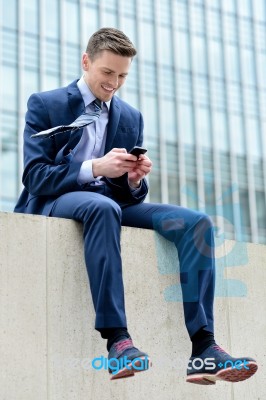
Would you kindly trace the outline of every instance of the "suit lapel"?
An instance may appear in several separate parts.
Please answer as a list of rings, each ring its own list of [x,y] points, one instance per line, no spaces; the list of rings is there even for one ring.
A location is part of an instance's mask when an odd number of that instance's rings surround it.
[[[83,99],[77,85],[77,80],[74,80],[68,87],[68,98],[69,106],[73,114],[73,120],[74,120],[85,111],[85,107]]]
[[[68,99],[69,107],[71,110],[73,114],[73,120],[72,122],[77,118],[84,112],[85,112],[85,107],[83,99],[79,90],[77,86],[77,80],[74,80],[68,87]],[[72,149],[77,145],[81,138],[83,131],[83,129],[79,129],[78,131],[74,131],[70,136],[69,141],[67,147],[71,148]]]
[[[114,140],[116,134],[119,121],[120,117],[121,110],[118,98],[114,96],[112,99],[110,107],[109,116],[109,120],[107,130],[107,136],[105,148],[105,153],[109,152],[112,148],[112,144]]]

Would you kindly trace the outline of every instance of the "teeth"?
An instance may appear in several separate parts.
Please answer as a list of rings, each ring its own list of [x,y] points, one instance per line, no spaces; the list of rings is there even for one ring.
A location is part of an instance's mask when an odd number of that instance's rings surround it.
[[[113,92],[113,88],[109,88],[104,86],[101,86],[106,90],[111,92],[112,90]]]

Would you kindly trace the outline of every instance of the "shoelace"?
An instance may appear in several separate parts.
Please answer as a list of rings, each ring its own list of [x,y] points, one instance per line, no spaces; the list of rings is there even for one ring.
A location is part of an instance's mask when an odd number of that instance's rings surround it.
[[[122,353],[125,350],[129,348],[132,348],[133,346],[133,344],[132,339],[126,339],[121,341],[120,341],[117,343],[115,343],[115,348],[118,353]]]

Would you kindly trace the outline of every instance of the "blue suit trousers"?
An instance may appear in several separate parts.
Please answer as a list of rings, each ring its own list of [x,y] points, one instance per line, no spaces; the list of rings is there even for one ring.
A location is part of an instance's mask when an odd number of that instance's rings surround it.
[[[78,192],[74,191],[60,196],[56,201],[49,216],[73,219],[83,224],[83,231],[85,259],[93,302],[96,314],[95,329],[127,326],[124,301],[124,290],[122,276],[122,264],[120,248],[120,241],[121,225],[155,230],[175,244],[178,254],[180,266],[180,279],[182,291],[185,321],[188,332],[191,338],[201,327],[213,333],[213,311],[215,268],[213,227],[210,219],[206,214],[179,206],[165,204],[143,203],[128,206],[117,202],[99,193],[82,191]]]

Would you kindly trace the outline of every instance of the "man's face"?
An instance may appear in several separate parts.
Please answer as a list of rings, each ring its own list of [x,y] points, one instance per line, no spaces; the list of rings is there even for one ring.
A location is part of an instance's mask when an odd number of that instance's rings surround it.
[[[102,101],[106,102],[110,100],[114,94],[124,83],[128,74],[132,59],[130,57],[126,57],[115,54],[108,50],[104,50],[96,56],[92,62],[86,53],[84,53],[82,59],[82,64],[84,72],[84,77],[85,81],[94,95]]]

